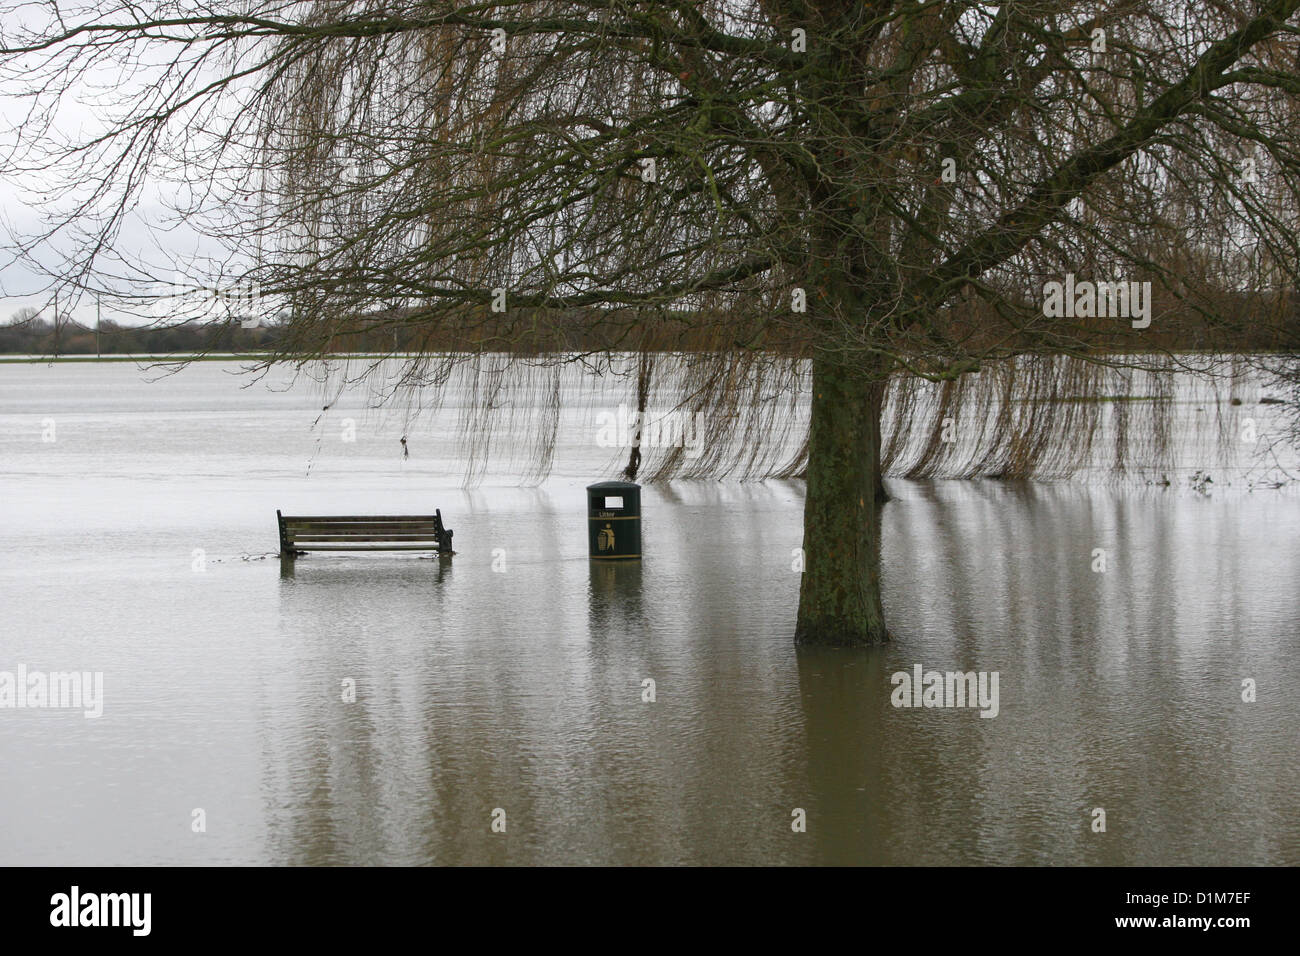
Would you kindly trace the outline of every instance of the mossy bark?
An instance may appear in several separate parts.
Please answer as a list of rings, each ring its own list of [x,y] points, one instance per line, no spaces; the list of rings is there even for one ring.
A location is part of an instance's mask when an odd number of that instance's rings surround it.
[[[811,414],[804,519],[804,564],[796,629],[795,643],[846,646],[867,646],[887,642],[880,583],[881,476],[880,471],[880,414],[885,386],[883,378],[815,359],[813,367]]]

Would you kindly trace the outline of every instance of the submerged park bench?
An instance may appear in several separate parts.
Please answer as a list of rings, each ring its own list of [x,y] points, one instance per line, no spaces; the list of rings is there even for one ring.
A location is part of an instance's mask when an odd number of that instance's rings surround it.
[[[452,532],[443,526],[439,509],[432,515],[404,516],[380,515],[352,516],[285,516],[277,509],[281,558],[292,558],[303,553],[321,551],[434,551],[444,554],[452,554]]]

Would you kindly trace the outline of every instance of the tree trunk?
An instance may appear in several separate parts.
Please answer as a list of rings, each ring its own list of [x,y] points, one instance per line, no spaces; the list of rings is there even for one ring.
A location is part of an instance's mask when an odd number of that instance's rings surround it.
[[[880,588],[880,441],[880,415],[886,379],[815,359],[813,366],[812,397],[804,522],[804,561],[795,639],[798,644],[862,646],[887,642]]]

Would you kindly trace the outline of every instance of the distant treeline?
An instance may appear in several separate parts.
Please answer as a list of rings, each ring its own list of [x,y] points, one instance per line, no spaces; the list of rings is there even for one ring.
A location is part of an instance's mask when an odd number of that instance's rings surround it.
[[[0,326],[0,354],[27,354],[43,356],[137,354],[160,355],[185,352],[259,352],[272,348],[280,332],[276,326],[244,329],[237,323],[219,324],[192,322],[174,325],[126,326],[107,321],[102,322],[99,332],[62,316],[57,323],[39,318],[22,318]]]
[[[753,349],[779,354],[806,355],[812,343],[803,316],[778,316],[756,313],[690,313],[667,310],[609,309],[548,310],[523,308],[499,315],[479,307],[430,315],[412,309],[368,314],[347,319],[294,324],[275,317],[249,329],[234,321],[190,321],[133,326],[104,321],[98,331],[61,315],[57,323],[25,309],[0,327],[0,353],[43,356],[132,354],[158,356],[180,353],[267,353],[297,357],[336,354],[443,353],[465,351],[498,351],[524,354],[647,350],[701,352]],[[1268,300],[1224,292],[1217,295],[1210,314],[1233,317],[1212,319],[1204,311],[1157,298],[1156,323],[1139,334],[1113,319],[1079,320],[1080,331],[1086,323],[1095,326],[1089,336],[1096,350],[1150,348],[1178,351],[1253,352],[1300,351],[1300,298],[1288,296]],[[1029,332],[1007,333],[1006,319],[985,303],[972,300],[944,310],[940,322],[953,337],[970,345],[996,340],[1006,347],[1039,350],[1045,341]]]

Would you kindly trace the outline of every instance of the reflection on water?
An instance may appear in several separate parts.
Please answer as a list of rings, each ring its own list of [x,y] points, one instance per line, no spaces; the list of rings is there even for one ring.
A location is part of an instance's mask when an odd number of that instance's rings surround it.
[[[188,449],[167,475],[130,472],[151,446],[107,441],[95,474],[39,466],[40,447],[11,443],[0,476],[0,666],[104,671],[104,717],[49,710],[0,710],[0,863],[986,863],[1119,864],[1300,863],[1300,721],[1294,688],[1300,684],[1300,508],[1294,495],[979,483],[892,483],[883,543],[885,603],[896,642],[876,651],[794,649],[791,638],[799,583],[790,552],[800,544],[801,485],[685,482],[645,490],[644,562],[591,564],[586,557],[585,483],[601,475],[581,460],[538,489],[459,487],[363,465],[322,480],[220,464],[245,461],[242,432],[180,407],[161,427]],[[459,548],[452,560],[378,555],[308,555],[283,568],[275,558],[275,510],[426,512],[441,506]],[[920,665],[927,670],[999,672],[1000,712],[892,707],[890,675]],[[259,412],[284,431],[310,412],[270,404]],[[1094,808],[1106,809],[1107,833],[1091,832]],[[791,831],[793,809],[807,811],[807,833]],[[506,811],[506,833],[489,828],[495,808]],[[1257,682],[1258,700],[1241,701],[1245,678]],[[193,811],[203,809],[207,832],[192,832]]]

